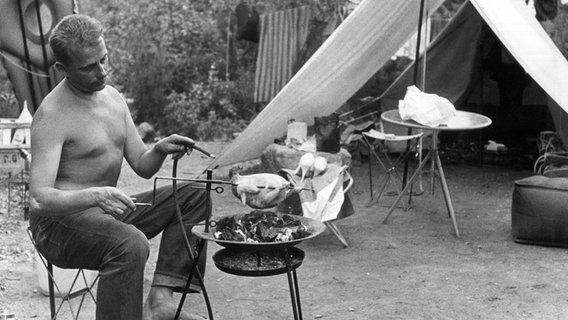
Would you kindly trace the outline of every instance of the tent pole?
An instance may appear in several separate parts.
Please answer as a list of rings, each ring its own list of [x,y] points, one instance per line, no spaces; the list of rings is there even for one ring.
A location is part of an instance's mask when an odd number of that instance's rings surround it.
[[[422,63],[421,68],[422,66],[421,81],[421,90],[425,92],[426,90],[426,78],[427,56],[427,52],[428,40],[430,36],[430,30],[428,21],[429,13],[428,9],[429,8],[425,7],[425,13],[426,19],[424,31],[425,31],[424,38],[424,52],[422,56]]]
[[[51,91],[52,89],[51,77],[49,77],[49,65],[47,52],[43,29],[42,20],[40,11],[40,7],[39,0],[35,0],[36,14],[38,25],[41,43],[42,50],[42,54],[44,65],[44,70],[48,76],[46,79],[48,90]]]
[[[34,110],[36,110],[38,106],[37,99],[35,92],[35,89],[33,84],[33,80],[32,76],[30,72],[32,70],[31,67],[29,50],[26,35],[24,20],[23,15],[23,11],[20,0],[17,1],[18,6],[18,10],[20,25],[20,27],[22,34],[23,45],[25,54],[27,69],[28,69],[27,73],[29,84],[29,88],[31,92],[31,98]]]
[[[415,86],[418,80],[419,62],[420,55],[421,33],[422,25],[423,21],[423,17],[425,9],[424,10],[426,0],[421,0],[418,21],[417,37],[415,55],[415,62],[414,67],[413,82]],[[402,184],[403,190],[406,185],[407,178],[408,172],[408,158],[406,158],[404,162],[404,166]],[[410,144],[407,140],[406,149],[407,154],[410,148]],[[412,135],[412,129],[408,127],[408,135]],[[425,65],[426,61],[424,59],[423,64]],[[412,195],[412,190],[410,192]]]
[[[484,98],[486,93],[484,92],[485,86],[484,76],[485,66],[483,62],[483,56],[480,54],[478,54],[478,59],[477,63],[482,66],[478,68],[480,80],[479,83],[480,88],[479,93],[479,97],[480,105],[476,108],[478,108],[477,112],[484,114],[485,104]],[[479,135],[478,142],[482,149],[479,151],[479,160],[478,158],[479,163],[483,163],[483,130],[479,130]],[[478,47],[482,47],[477,51],[482,53],[485,52],[485,48],[486,44],[485,42],[478,43]]]
[[[418,21],[417,37],[415,55],[415,61],[414,70],[413,81],[414,85],[416,85],[418,81],[419,61],[420,56],[421,34],[421,28],[423,21],[423,17],[425,9],[424,8],[426,0],[421,0]]]

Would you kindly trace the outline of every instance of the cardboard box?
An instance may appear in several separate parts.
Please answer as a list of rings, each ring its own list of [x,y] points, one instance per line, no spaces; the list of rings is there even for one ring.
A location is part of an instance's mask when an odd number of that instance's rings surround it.
[[[0,149],[0,178],[5,179],[11,179],[20,176],[25,168],[25,162],[20,155],[19,150],[15,149]]]

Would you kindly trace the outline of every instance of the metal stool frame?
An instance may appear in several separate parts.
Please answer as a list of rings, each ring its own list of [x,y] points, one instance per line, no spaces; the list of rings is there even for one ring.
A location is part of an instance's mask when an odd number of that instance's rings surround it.
[[[374,206],[380,199],[386,188],[390,181],[394,186],[396,194],[399,195],[405,186],[405,182],[399,174],[397,168],[409,155],[412,150],[416,150],[416,157],[421,161],[422,155],[421,153],[423,132],[410,135],[401,135],[389,134],[372,129],[362,133],[363,141],[368,146],[369,155],[372,155],[387,175],[380,188],[375,194],[373,191],[373,185],[372,162],[369,158],[369,176],[370,200],[366,207]],[[389,156],[388,149],[384,143],[389,142],[406,142],[410,143],[406,151],[402,152],[396,160],[392,161]],[[369,139],[370,138],[380,142],[378,148],[383,155],[382,160],[373,144]],[[402,203],[404,210],[409,210],[413,193],[410,191],[408,204]],[[422,187],[420,182],[420,188],[419,193],[423,192]]]
[[[46,259],[38,250],[30,230],[28,227],[27,232],[29,237],[40,259],[48,274],[48,283],[50,306],[50,320],[56,320],[59,313],[66,301],[74,320],[77,320],[86,297],[88,294],[96,305],[96,297],[94,293],[94,286],[98,283],[99,275],[90,283],[85,274],[84,269],[79,269],[75,275],[68,292],[62,292],[62,291],[56,282],[54,277],[53,264]],[[77,308],[76,313],[71,302],[71,300],[77,297],[82,297]],[[73,292],[73,288],[82,280],[85,288]],[[55,289],[61,300],[56,309],[56,294]]]

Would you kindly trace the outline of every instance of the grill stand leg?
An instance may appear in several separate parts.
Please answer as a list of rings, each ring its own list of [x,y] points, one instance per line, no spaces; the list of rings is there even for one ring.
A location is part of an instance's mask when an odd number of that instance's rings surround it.
[[[300,293],[299,292],[298,282],[296,270],[292,268],[290,260],[291,260],[290,255],[287,248],[285,252],[286,257],[285,258],[287,269],[287,274],[290,294],[294,318],[296,320],[303,320],[301,309]]]
[[[187,295],[189,291],[190,285],[194,275],[198,278],[199,282],[205,302],[207,307],[209,319],[214,320],[212,309],[210,302],[204,283],[203,278],[200,272],[197,268],[197,264],[200,256],[203,250],[206,240],[198,240],[198,244],[194,252],[191,247],[186,247],[190,255],[193,259],[193,263],[189,273],[187,282],[183,291],[174,320],[178,320],[185,301]]]
[[[175,180],[177,173],[177,160],[174,160],[173,171],[173,175],[174,179],[172,181],[174,200],[175,200],[177,217],[181,228],[187,253],[193,262],[189,272],[188,279],[180,300],[174,320],[178,320],[190,287],[191,281],[195,272],[195,275],[198,279],[207,308],[208,312],[209,320],[214,320],[211,304],[204,284],[203,276],[197,266],[200,256],[204,249],[206,240],[197,240],[197,244],[195,250],[191,245],[188,238],[177,198],[177,185]],[[206,226],[208,226],[212,212],[210,195],[211,189],[211,183],[206,183],[207,209]],[[207,180],[212,180],[212,170],[207,170]]]

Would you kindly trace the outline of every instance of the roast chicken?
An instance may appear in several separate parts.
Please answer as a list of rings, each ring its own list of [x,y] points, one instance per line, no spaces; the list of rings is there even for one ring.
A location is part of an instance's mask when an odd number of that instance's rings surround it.
[[[229,173],[229,178],[232,185],[232,193],[241,200],[243,204],[255,209],[262,209],[274,207],[288,196],[295,191],[294,186],[291,182],[276,174],[264,173],[244,175],[239,174],[240,167],[233,167]]]

